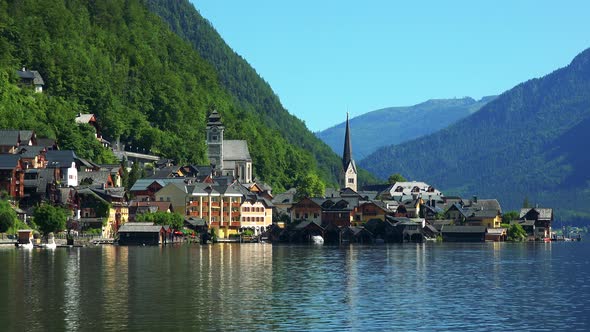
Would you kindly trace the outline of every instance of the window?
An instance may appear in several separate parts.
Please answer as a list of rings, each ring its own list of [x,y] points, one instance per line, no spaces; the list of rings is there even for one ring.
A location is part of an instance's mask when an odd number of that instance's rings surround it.
[[[298,213],[296,213],[296,219],[299,219],[300,218],[300,214]]]
[[[348,181],[348,183],[354,183],[354,178],[349,178]]]
[[[308,217],[308,213],[305,213],[304,218],[307,219]]]
[[[318,213],[314,213],[314,218],[318,218]]]

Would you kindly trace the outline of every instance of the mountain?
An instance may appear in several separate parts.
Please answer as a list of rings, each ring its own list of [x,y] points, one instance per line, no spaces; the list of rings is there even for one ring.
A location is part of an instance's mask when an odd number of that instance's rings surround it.
[[[44,1],[33,0],[15,1],[0,0],[0,119],[0,128],[35,129],[39,134],[59,139],[62,148],[72,148],[82,157],[93,159],[96,154],[110,160],[109,151],[103,151],[81,137],[88,138],[86,129],[71,125],[78,112],[96,114],[104,137],[112,141],[118,140],[141,151],[150,151],[181,163],[205,163],[207,159],[204,136],[207,113],[214,107],[223,115],[227,139],[247,139],[254,164],[254,175],[279,190],[295,186],[297,181],[309,173],[317,174],[328,184],[335,183],[340,167],[339,157],[310,132],[301,121],[284,110],[268,85],[258,77],[253,69],[227,46],[207,21],[203,19],[197,22],[189,19],[200,15],[186,0],[161,2],[172,8],[188,9],[175,14],[189,20],[183,27],[202,32],[198,45],[209,49],[198,49],[195,44],[171,31],[170,26],[148,9],[149,0],[62,1],[58,0]],[[23,66],[40,72],[45,82],[45,92],[39,95],[17,87],[16,70]],[[225,61],[227,66],[218,66]]]
[[[519,208],[524,200],[555,208],[558,216],[571,220],[588,218],[590,214],[590,174],[587,170],[590,163],[590,156],[587,152],[587,144],[590,134],[590,48],[575,57],[569,65],[544,77],[527,81],[507,91],[486,105],[479,111],[436,133],[398,145],[381,148],[359,163],[382,178],[398,172],[407,177],[426,181],[447,193],[467,195],[475,194],[481,197],[498,197],[505,210]]]
[[[496,96],[490,96],[477,101],[469,97],[458,99],[433,99],[410,107],[391,107],[369,112],[351,119],[350,121],[353,146],[353,151],[357,160],[361,160],[379,148],[394,144],[399,144],[437,131],[477,111]],[[342,153],[345,122],[344,122],[315,134],[337,153]]]
[[[337,156],[307,128],[304,122],[291,114],[282,106],[278,97],[267,82],[263,80],[249,63],[228,46],[211,24],[204,18],[200,14],[188,0],[144,0],[152,12],[159,16],[169,25],[170,29],[189,43],[198,54],[210,63],[216,70],[219,76],[219,84],[231,93],[234,102],[244,113],[256,115],[259,122],[282,137],[290,144],[298,148],[300,152],[312,156],[322,177],[328,182],[336,183],[338,178],[341,166],[340,151]],[[359,169],[359,183],[371,183],[377,180],[365,170]],[[264,172],[276,172],[276,168],[264,167]],[[269,137],[261,137],[261,147]],[[305,161],[301,164],[306,164],[311,161]]]

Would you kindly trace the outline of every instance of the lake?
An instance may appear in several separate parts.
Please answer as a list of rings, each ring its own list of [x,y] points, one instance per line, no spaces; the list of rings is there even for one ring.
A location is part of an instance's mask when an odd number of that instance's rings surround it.
[[[367,331],[406,330],[590,330],[590,242],[561,243],[491,243],[461,244],[441,243],[330,247],[325,246],[254,244],[181,245],[164,247],[130,247],[110,246],[83,248],[59,248],[53,251],[0,248],[0,331],[91,331],[114,330],[144,331],[167,330],[278,330],[311,331],[360,330]]]

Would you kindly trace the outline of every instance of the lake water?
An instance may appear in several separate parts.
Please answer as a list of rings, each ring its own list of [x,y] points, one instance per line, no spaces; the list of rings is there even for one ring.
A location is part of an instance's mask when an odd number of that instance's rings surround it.
[[[0,331],[76,331],[129,330],[133,331],[226,330],[281,330],[314,331],[361,330],[365,331],[406,330],[590,330],[590,242],[575,243],[538,243],[418,244],[332,247],[324,246],[249,244],[182,245],[165,247],[130,247],[108,246],[92,248],[59,248],[54,251],[0,248]]]

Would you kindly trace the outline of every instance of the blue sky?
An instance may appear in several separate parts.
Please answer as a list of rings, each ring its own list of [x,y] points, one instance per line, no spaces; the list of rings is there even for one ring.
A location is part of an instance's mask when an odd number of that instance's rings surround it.
[[[498,94],[523,81],[545,75],[568,64],[577,54],[590,46],[590,1],[534,1],[530,0],[490,1],[356,1],[310,0],[288,1],[252,0],[247,1],[191,0],[203,16],[209,20],[228,44],[251,64],[270,85],[290,112],[303,120],[312,131],[323,130],[345,120],[347,109],[352,117],[384,107],[412,105],[433,98],[449,98],[469,96],[477,99],[487,95]]]

